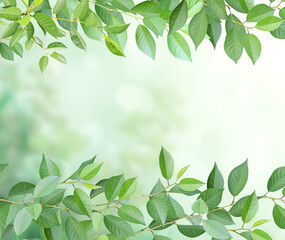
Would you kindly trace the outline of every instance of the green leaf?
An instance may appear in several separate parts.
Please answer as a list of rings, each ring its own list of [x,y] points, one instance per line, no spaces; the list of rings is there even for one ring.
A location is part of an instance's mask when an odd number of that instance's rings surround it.
[[[243,237],[248,240],[253,240],[252,235],[250,231],[245,231],[240,233],[242,237]]]
[[[59,183],[60,177],[54,176],[49,176],[43,179],[36,185],[34,193],[34,196],[38,198],[38,197],[42,197],[47,195],[53,192],[56,188],[58,183]]]
[[[53,192],[48,195],[45,196],[40,198],[40,202],[41,204],[53,206],[60,203],[62,200],[64,196],[64,194],[66,189],[55,189]]]
[[[123,50],[125,46],[127,41],[127,33],[126,31],[119,34],[112,34],[111,32],[107,32],[109,37],[119,44],[122,48]],[[111,15],[108,20],[107,24],[108,26],[120,24],[125,24],[125,23],[121,18],[114,15]]]
[[[205,230],[208,234],[214,238],[221,239],[223,239],[232,238],[230,234],[223,224],[214,220],[204,220],[203,222],[203,226]]]
[[[86,19],[85,24],[86,27],[90,26],[92,27],[96,27],[102,25],[102,24],[99,17],[98,17],[92,10]]]
[[[252,225],[252,228],[262,225],[272,220],[262,219],[257,221]]]
[[[61,225],[61,221],[60,223],[58,216],[55,211],[56,210],[47,207],[43,207],[40,216],[36,219],[38,220],[34,220],[37,224],[45,228],[49,228],[55,226],[59,226]]]
[[[126,11],[127,12],[131,10],[134,6],[135,5],[133,1],[131,0],[112,0],[111,3],[113,6],[123,11]]]
[[[105,193],[106,199],[110,202],[114,200],[118,195],[122,184],[123,184],[124,180],[124,176],[123,174],[121,175],[115,176],[108,179],[105,185]]]
[[[148,29],[144,26],[140,24],[139,24],[136,30],[136,42],[139,49],[144,53],[149,56],[153,59],[155,59],[156,49],[156,45],[154,40],[151,34]]]
[[[96,156],[95,156],[89,160],[83,162],[80,166],[76,172],[74,172],[70,178],[71,180],[75,180],[79,179],[82,171],[84,167],[88,165],[89,164],[95,163],[94,162],[94,161],[96,158]]]
[[[39,61],[39,66],[42,73],[44,72],[48,64],[49,60],[50,59],[46,56],[42,56]]]
[[[61,240],[62,230],[59,226],[54,226],[51,228],[42,228],[41,231],[41,239],[44,240],[50,240],[48,239],[55,240]]]
[[[216,210],[212,211],[207,214],[207,218],[210,220],[214,220],[219,222],[223,224],[224,225],[233,225],[235,224],[232,219],[232,218],[228,212],[224,210],[220,209],[221,210]]]
[[[13,44],[15,45],[11,47],[12,46],[10,46],[13,52],[17,54],[18,56],[23,57],[23,48],[21,44],[19,43],[15,43],[17,44]]]
[[[285,7],[284,7],[280,9],[279,12],[279,16],[283,19],[285,20]]]
[[[66,221],[65,226],[66,236],[67,234],[68,239],[77,240],[87,240],[87,237],[86,232],[84,228],[83,224],[82,224],[74,218],[70,216],[69,216]]]
[[[208,20],[206,12],[203,10],[202,10],[194,16],[191,20],[189,24],[188,29],[189,34],[195,45],[196,50],[200,44],[204,39],[206,35],[208,26]]]
[[[245,34],[246,34],[246,30],[239,18],[232,14],[230,14],[228,19],[226,21],[226,31],[228,34],[231,30],[235,30],[240,37],[242,39]]]
[[[220,203],[222,198],[223,190],[224,189],[218,189],[210,188],[201,193],[199,197],[200,198],[206,203],[210,211],[216,208]]]
[[[16,184],[10,189],[9,193],[9,197],[20,195],[28,194],[29,193],[33,193],[34,191],[35,185],[31,183],[25,182],[21,182]]]
[[[100,180],[97,184],[96,182],[96,186],[100,186],[100,188],[92,190],[90,193],[90,197],[93,198],[98,195],[104,192],[105,190],[105,185],[108,179],[104,179]]]
[[[244,223],[248,223],[249,222],[253,219],[256,214],[258,210],[258,200],[254,191],[246,200],[243,208],[242,215],[242,219]]]
[[[4,205],[0,205],[0,219],[2,223],[6,226],[12,222],[19,211],[18,206],[18,204],[2,204]]]
[[[168,36],[167,39],[168,47],[173,56],[174,56],[179,59],[191,62],[192,61],[191,56],[190,50],[189,46],[187,42],[181,34],[177,32],[174,33]],[[185,172],[187,170],[186,168]],[[188,166],[187,169],[189,166],[188,164]]]
[[[188,14],[187,2],[184,0],[182,0],[179,5],[175,8],[170,16],[169,23],[169,35],[177,31],[182,27],[184,26],[187,20]]]
[[[9,27],[7,27],[2,35],[2,38],[7,38],[11,36],[17,31],[19,27],[19,23],[15,22],[12,23],[7,26]]]
[[[192,208],[193,211],[200,214],[204,214],[208,212],[208,207],[206,203],[200,198],[201,199],[198,199],[193,203]]]
[[[158,198],[153,198],[147,202],[147,210],[150,216],[157,222],[161,225],[164,226],[165,221],[167,216],[167,203],[164,199]]]
[[[137,224],[140,224],[145,225],[145,222],[144,217],[142,213],[137,207],[130,205],[123,205],[123,206],[119,208],[118,213],[119,216],[127,221]]]
[[[22,29],[18,29],[13,35],[10,42],[10,47],[12,47],[21,40],[24,35],[24,30]]]
[[[281,167],[274,170],[274,171],[270,177],[267,184],[267,188],[269,192],[274,192],[279,190],[280,189],[285,187],[285,167]]]
[[[248,160],[246,160],[246,161],[232,170],[229,176],[228,181],[228,186],[230,193],[234,196],[236,196],[242,191],[246,184],[248,179]]]
[[[27,25],[30,23],[31,17],[30,15],[27,15],[25,16],[19,20],[18,19],[18,23],[22,25],[22,26],[26,26]]]
[[[31,223],[32,219],[31,218],[27,213],[27,208],[22,208],[24,209],[20,210],[15,218],[14,225],[14,230],[17,236],[18,236],[22,233],[28,228]]]
[[[282,22],[280,26],[275,30],[274,31],[270,31],[271,35],[276,38],[279,39],[285,39],[285,22]]]
[[[280,206],[281,205],[275,204],[274,208],[273,209],[273,218],[275,223],[279,228],[284,229],[285,229],[285,209]]]
[[[251,60],[252,60],[253,64],[255,64],[257,60],[260,56],[261,52],[261,44],[259,40],[255,35],[251,34],[245,34],[243,40],[243,45],[247,53]]]
[[[155,235],[153,238],[153,240],[172,240],[170,238],[163,236],[159,235]]]
[[[230,58],[236,63],[237,63],[241,56],[243,51],[243,44],[242,39],[239,34],[234,28],[233,30],[231,30],[227,33],[224,45],[224,49],[229,58]]]
[[[101,189],[102,187],[101,186],[97,186],[93,184],[85,183],[82,184],[87,188],[92,189]]]
[[[246,201],[249,196],[246,196],[242,198],[237,201],[232,207],[229,211],[230,214],[235,217],[241,217],[242,215],[244,205]]]
[[[268,16],[273,16],[275,9],[272,8],[265,4],[257,4],[259,5],[255,5],[248,13],[246,19],[247,22],[258,22]]]
[[[182,206],[173,198],[170,196],[168,196],[167,203],[167,218],[174,219],[183,218],[185,215],[185,213]]]
[[[138,4],[131,9],[132,12],[137,13],[143,16],[144,17],[158,17],[161,11],[160,7],[155,3],[151,1],[145,1]]]
[[[259,21],[256,25],[256,29],[264,31],[273,31],[277,29],[282,23],[284,20],[280,18],[273,16],[269,16]]]
[[[162,36],[165,29],[166,24],[165,20],[159,17],[152,17],[150,18],[144,18],[143,21],[144,25],[148,28],[157,36]]]
[[[67,196],[63,199],[62,203],[69,209],[73,212],[79,214],[83,215],[82,211],[81,211],[76,202],[74,198],[74,196],[70,195],[68,196]]]
[[[164,178],[168,180],[173,176],[174,168],[174,161],[170,153],[163,147],[161,147],[161,149],[159,157],[159,163],[161,172]]]
[[[56,38],[58,32],[57,27],[52,18],[45,14],[38,12],[33,15],[33,16],[41,27],[45,30],[51,35]]]
[[[50,43],[47,47],[48,49],[57,50],[62,50],[67,48],[63,43],[59,42],[52,42],[54,43]]]
[[[90,180],[96,176],[100,170],[102,166],[103,163],[100,164],[96,163],[92,163],[94,164],[90,164],[84,167],[81,173],[81,178],[84,180]]]
[[[119,192],[119,200],[122,201],[123,201],[131,197],[135,192],[137,187],[137,183],[136,178],[133,178],[126,180],[122,185]]]
[[[53,9],[53,13],[56,14],[58,14],[62,12],[66,5],[66,0],[57,0],[57,1]]]
[[[238,2],[245,13],[248,13],[250,9],[251,10],[254,6],[254,0],[238,0]]]
[[[4,3],[4,6],[16,6],[17,4],[16,0],[2,0],[4,1],[0,1]]]
[[[134,233],[132,227],[124,220],[118,217],[111,215],[105,215],[104,218],[104,223],[107,229],[114,235],[118,238],[125,238],[129,237],[134,236]]]
[[[177,180],[179,180],[184,174],[188,169],[190,166],[190,164],[186,166],[182,168],[181,168],[177,175]]]
[[[33,204],[32,204],[29,206],[28,207],[26,211],[27,211],[27,213],[32,219],[37,220],[37,219],[39,216],[42,210],[42,206],[40,204],[36,203],[35,203]]]
[[[105,39],[105,43],[107,47],[110,51],[112,53],[115,55],[119,56],[123,56],[123,57],[125,56],[123,51],[120,45],[115,41],[109,37],[104,35],[103,38]]]
[[[177,225],[177,227],[180,233],[181,233],[185,236],[189,237],[190,238],[194,238],[199,236],[203,234],[205,231],[203,227],[204,226],[198,225]]]
[[[223,189],[224,187],[224,180],[222,175],[219,169],[218,168],[216,163],[215,163],[213,168],[208,178],[207,183],[207,188],[212,188]]]
[[[0,8],[0,18],[4,18],[8,20],[15,21],[19,20],[21,17],[22,12],[21,9],[20,9],[16,7],[9,7],[5,8]]]
[[[167,200],[167,195],[164,190],[165,190],[165,188],[163,184],[162,184],[160,179],[158,179],[157,183],[155,185],[152,190],[150,194],[152,197],[153,198],[163,198],[161,199]]]
[[[34,33],[34,27],[32,23],[31,22],[26,26],[27,40],[29,40],[33,37]]]
[[[224,0],[207,0],[205,1],[207,5],[207,6],[210,10],[212,14],[216,17],[220,19],[226,19],[227,17],[226,6]]]
[[[45,178],[49,176],[60,176],[60,172],[56,164],[52,160],[46,159],[44,155],[43,154],[41,163],[40,165],[39,174],[41,178],[41,179]],[[45,64],[47,65],[48,61],[46,62],[43,61],[42,66],[41,64],[41,59],[40,61],[40,67],[41,69],[41,65],[44,69],[46,67]]]
[[[198,190],[192,191],[186,191],[182,189],[181,189],[179,185],[176,185],[170,189],[169,192],[176,193],[180,193],[187,196],[192,196],[200,193],[202,192]]]
[[[204,185],[206,184],[204,183],[199,180],[192,178],[185,178],[181,180],[179,184],[180,188],[186,191],[194,191],[203,186]]]
[[[80,19],[82,21],[84,21],[88,15],[89,9],[89,0],[81,0],[81,1],[75,9],[74,13],[74,17]]]
[[[115,24],[117,25],[112,25],[104,27],[104,29],[108,32],[112,34],[119,34],[125,31],[126,31],[130,24]]]
[[[75,46],[77,46],[77,47],[86,51],[87,50],[87,46],[86,43],[82,37],[73,26],[70,29],[70,35],[71,39]]]
[[[74,194],[73,194],[75,201],[79,208],[82,212],[83,213],[88,216],[91,217],[92,213],[92,202],[90,197],[81,189],[78,188],[74,190]]]
[[[208,23],[207,35],[209,36],[209,40],[210,40],[214,48],[216,48],[217,43],[220,38],[222,30],[221,25],[219,22],[214,22],[209,24]]]
[[[13,52],[10,47],[6,44],[2,42],[0,44],[0,53],[1,55],[4,59],[13,61],[14,60],[14,56]]]
[[[272,238],[265,232],[259,229],[257,229],[253,231],[252,234],[252,238],[255,240],[272,240]]]

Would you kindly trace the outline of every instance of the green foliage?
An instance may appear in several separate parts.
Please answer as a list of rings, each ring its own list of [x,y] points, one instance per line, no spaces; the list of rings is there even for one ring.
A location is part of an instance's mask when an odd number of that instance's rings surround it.
[[[249,240],[272,239],[268,234],[260,228],[270,220],[264,219],[256,219],[260,201],[267,199],[272,200],[274,204],[272,215],[275,224],[281,229],[285,229],[285,195],[284,167],[277,168],[269,178],[266,194],[257,196],[255,191],[249,196],[237,197],[245,187],[248,177],[248,160],[236,167],[230,172],[228,180],[228,189],[224,189],[224,178],[216,163],[209,174],[207,185],[203,182],[190,176],[183,178],[190,165],[183,167],[174,179],[174,158],[162,147],[159,158],[159,164],[162,176],[167,185],[163,186],[163,182],[159,179],[148,194],[135,196],[137,181],[136,177],[125,179],[123,174],[102,179],[97,179],[103,163],[94,162],[96,157],[82,163],[76,171],[66,179],[62,180],[55,162],[43,156],[40,166],[38,183],[18,182],[8,191],[7,196],[0,198],[0,238],[4,239],[11,234],[19,239],[26,233],[33,222],[41,227],[40,235],[42,239],[61,239],[62,234],[66,235],[68,239],[83,240],[91,239],[108,240],[126,239],[144,232],[150,234],[151,239],[170,240],[172,238],[161,235],[160,231],[169,227],[176,228],[183,235],[189,238],[194,238],[205,234],[213,240],[222,239],[231,239],[237,234]],[[187,206],[183,207],[175,198],[177,194],[186,195],[192,206],[192,212]],[[144,216],[145,210],[141,210],[134,205],[136,199],[145,199],[146,209],[149,216]],[[225,191],[231,193],[234,199],[228,204],[220,205]],[[0,173],[8,171],[7,164],[0,164]],[[282,198],[267,195],[280,190]],[[241,227],[235,225],[240,221],[244,222]],[[180,239],[179,235],[175,239]],[[150,221],[146,220],[150,217]]]
[[[261,44],[257,36],[252,34],[251,30],[269,31],[274,38],[285,39],[285,14],[284,1],[274,5],[270,0],[268,4],[260,3],[255,5],[253,0],[176,0],[142,1],[135,4],[132,0],[114,0],[110,1],[94,0],[62,0],[52,1],[48,0],[28,1],[5,0],[0,2],[0,22],[5,25],[0,40],[0,53],[3,59],[14,61],[14,53],[22,58],[24,47],[28,52],[31,47],[40,47],[43,51],[43,57],[39,57],[39,66],[42,73],[47,68],[50,58],[63,63],[67,62],[63,54],[58,52],[64,50],[69,42],[86,51],[87,47],[85,37],[99,41],[104,39],[107,49],[112,53],[118,56],[125,56],[124,51],[128,36],[127,32],[133,34],[129,27],[131,25],[136,25],[135,37],[138,48],[146,55],[154,59],[156,54],[156,39],[166,35],[169,50],[174,57],[182,60],[191,61],[189,42],[193,40],[196,50],[200,44],[206,41],[210,41],[215,49],[222,34],[222,25],[225,21],[225,33],[224,49],[229,58],[238,63],[244,49],[254,65],[261,54]],[[42,31],[45,35],[40,38]],[[57,39],[55,44],[53,38]],[[243,18],[242,22],[239,18]]]

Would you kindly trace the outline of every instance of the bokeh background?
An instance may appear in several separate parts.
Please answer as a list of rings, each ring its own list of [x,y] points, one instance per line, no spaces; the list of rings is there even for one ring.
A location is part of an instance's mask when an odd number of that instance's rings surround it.
[[[258,195],[265,194],[267,180],[275,168],[284,165],[285,151],[285,111],[284,42],[273,38],[267,33],[259,34],[263,49],[260,59],[254,67],[245,52],[236,66],[223,52],[223,41],[219,42],[217,49],[213,50],[209,42],[205,41],[196,52],[191,44],[193,63],[184,62],[174,58],[168,51],[165,37],[158,40],[156,61],[151,60],[136,48],[133,25],[130,32],[126,51],[126,58],[119,58],[108,52],[103,43],[87,40],[88,46],[87,53],[73,46],[64,53],[68,61],[67,66],[51,60],[44,75],[40,74],[37,61],[43,54],[42,50],[35,48],[13,63],[1,60],[0,79],[0,163],[10,163],[7,173],[0,176],[1,182],[0,194],[4,194],[18,181],[29,181],[34,182],[39,179],[38,170],[43,153],[57,163],[64,177],[75,170],[81,162],[97,154],[99,161],[103,161],[104,165],[99,177],[106,177],[124,172],[127,177],[138,176],[138,190],[136,194],[149,192],[159,176],[158,155],[162,144],[171,153],[175,160],[177,172],[184,165],[191,164],[188,175],[205,181],[215,161],[226,179],[233,168],[248,158],[250,173],[248,184],[242,194],[250,194],[255,188]],[[284,239],[285,233],[270,223],[266,224],[263,229],[269,232],[275,240]],[[255,219],[271,217],[272,202],[264,200],[259,213]],[[160,234],[179,239],[186,239],[171,228]],[[194,198],[180,198],[186,209],[190,210]],[[37,231],[31,231],[25,234],[30,237],[38,237]],[[148,233],[135,239],[152,239]],[[228,204],[229,194],[225,193],[228,197],[222,202]],[[241,239],[235,235],[233,239]]]

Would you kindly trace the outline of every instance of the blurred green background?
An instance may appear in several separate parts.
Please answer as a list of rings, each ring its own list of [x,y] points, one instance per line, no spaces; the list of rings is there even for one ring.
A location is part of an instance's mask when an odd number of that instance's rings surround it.
[[[12,185],[19,181],[35,181],[39,180],[38,171],[42,153],[56,162],[65,177],[75,170],[81,162],[97,154],[99,161],[105,162],[99,177],[106,177],[124,172],[127,177],[138,176],[139,188],[137,194],[149,192],[159,176],[158,155],[162,144],[172,155],[176,162],[177,171],[183,166],[191,164],[188,175],[205,181],[216,161],[225,178],[233,168],[248,158],[250,173],[249,182],[243,194],[249,194],[256,188],[258,195],[265,194],[267,180],[275,168],[284,165],[285,149],[284,144],[285,124],[285,80],[283,72],[283,55],[285,47],[282,41],[273,39],[269,34],[260,35],[263,48],[261,59],[253,67],[245,52],[237,66],[224,54],[222,41],[218,44],[218,48],[214,51],[209,42],[204,42],[195,53],[191,44],[193,63],[183,62],[174,58],[168,51],[165,38],[158,40],[156,61],[151,60],[136,48],[133,28],[125,51],[127,58],[119,58],[108,52],[103,43],[89,41],[87,54],[73,46],[65,52],[69,65],[63,65],[52,60],[44,75],[40,74],[37,61],[44,52],[36,48],[25,54],[24,59],[17,59],[15,64],[1,60],[0,81],[0,163],[10,163],[7,175],[0,175],[1,183],[0,194],[5,194]],[[270,223],[263,227],[277,240],[285,238],[285,233]],[[265,202],[256,219],[263,217],[271,219],[272,202]],[[186,239],[171,228],[160,233],[176,239]],[[181,198],[185,208],[189,210],[194,199]],[[34,230],[25,234],[30,237],[39,236]],[[148,233],[135,239],[152,239]],[[227,204],[230,198],[226,198],[223,203]]]

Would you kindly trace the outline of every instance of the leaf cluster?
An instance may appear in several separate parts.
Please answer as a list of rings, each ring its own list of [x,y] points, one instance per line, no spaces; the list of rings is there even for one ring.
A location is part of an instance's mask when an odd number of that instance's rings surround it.
[[[5,197],[0,197],[0,238],[5,239],[12,234],[16,234],[18,240],[33,222],[41,227],[40,233],[41,239],[52,240],[60,239],[65,232],[68,239],[79,240],[95,239],[102,240],[123,240],[145,232],[150,234],[154,240],[172,240],[168,236],[164,236],[163,230],[169,227],[176,228],[183,235],[189,238],[194,238],[206,234],[213,240],[220,239],[231,239],[236,234],[248,240],[272,240],[268,233],[261,229],[261,225],[267,223],[269,219],[257,219],[256,215],[259,209],[259,203],[265,199],[271,200],[274,204],[272,216],[276,225],[281,229],[285,229],[285,167],[277,168],[271,175],[267,184],[267,193],[259,196],[255,191],[248,195],[240,196],[248,181],[248,164],[247,160],[232,170],[227,179],[227,184],[216,163],[205,182],[192,177],[184,177],[190,165],[185,166],[174,177],[174,161],[171,155],[166,149],[162,148],[159,157],[159,164],[162,176],[167,184],[163,185],[163,180],[159,179],[148,194],[135,196],[137,185],[136,177],[126,179],[123,174],[100,179],[100,170],[103,164],[96,161],[96,157],[82,163],[72,175],[63,180],[60,171],[55,162],[43,156],[39,170],[40,179],[37,183],[21,182],[15,184],[9,191]],[[178,194],[193,200],[190,208],[184,207],[175,199]],[[228,205],[220,205],[227,189],[234,199]],[[140,198],[145,199],[145,209],[141,210],[133,203]],[[0,175],[9,169],[7,164],[0,164]],[[268,195],[277,192],[281,192],[281,197],[273,197]]]
[[[108,50],[118,56],[125,56],[124,50],[127,44],[129,25],[135,25],[135,40],[138,48],[145,54],[154,59],[156,54],[156,39],[166,34],[168,48],[173,56],[182,60],[191,61],[189,42],[191,40],[197,49],[203,41],[209,40],[215,49],[223,30],[225,31],[224,49],[229,58],[238,63],[244,49],[254,65],[261,53],[261,44],[257,36],[252,33],[253,30],[268,31],[274,38],[285,39],[285,9],[283,5],[284,0],[277,4],[272,0],[267,4],[261,3],[255,5],[254,0],[159,0],[143,1],[136,4],[131,0],[57,0],[52,3],[48,0],[0,0],[0,24],[4,25],[0,40],[0,55],[7,60],[14,60],[14,55],[23,56],[24,49],[28,52],[34,44],[43,50],[43,55],[39,61],[40,70],[44,72],[51,58],[65,64],[66,59],[61,51],[67,48],[69,42],[82,50],[87,50],[86,37],[98,41],[103,40]],[[40,32],[44,33],[43,37]]]

